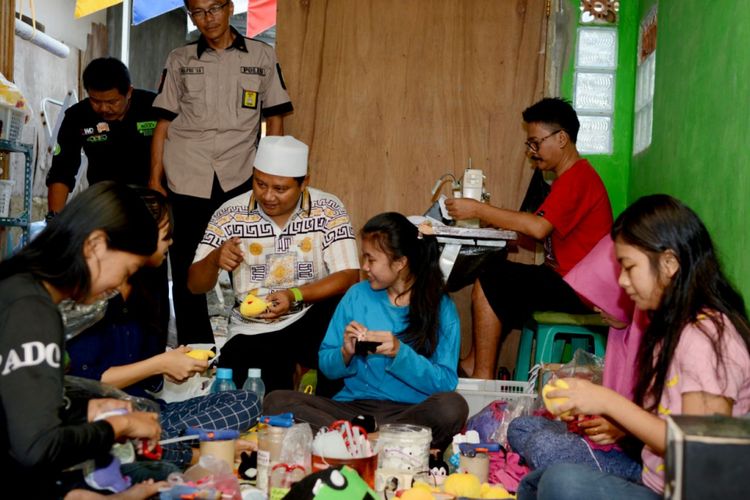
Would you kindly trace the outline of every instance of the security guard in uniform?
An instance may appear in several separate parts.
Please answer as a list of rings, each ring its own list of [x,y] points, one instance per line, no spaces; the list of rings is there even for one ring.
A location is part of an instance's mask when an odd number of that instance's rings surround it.
[[[159,118],[153,141],[150,187],[169,195],[174,217],[173,242],[170,252],[173,286],[172,290],[179,343],[212,343],[214,338],[208,315],[205,295],[192,295],[187,287],[187,273],[211,216],[224,202],[251,189],[251,177],[262,117],[266,120],[266,135],[283,135],[283,115],[293,110],[273,48],[261,42],[242,37],[229,23],[234,7],[231,0],[185,0],[185,7],[201,34],[198,41],[172,51],[167,59],[158,96],[154,102]]]
[[[81,148],[88,158],[87,181],[91,184],[106,180],[111,180],[125,184],[148,185],[150,169],[150,149],[157,118],[152,106],[156,93],[132,88],[129,69],[118,59],[107,57],[92,60],[83,72],[83,85],[90,96],[67,110],[59,131],[53,161],[47,176],[49,219],[64,207],[69,194],[74,188],[81,161]]]

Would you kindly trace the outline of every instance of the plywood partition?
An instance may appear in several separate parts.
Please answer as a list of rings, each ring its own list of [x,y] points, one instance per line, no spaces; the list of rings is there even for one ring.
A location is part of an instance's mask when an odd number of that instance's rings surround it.
[[[278,0],[277,52],[296,111],[285,121],[285,130],[311,145],[311,184],[336,194],[347,204],[357,229],[373,214],[392,209],[407,214],[423,213],[430,205],[430,191],[438,177],[447,172],[460,176],[471,158],[474,167],[485,170],[492,204],[518,209],[531,175],[524,153],[521,111],[542,96],[546,23],[545,0]]]

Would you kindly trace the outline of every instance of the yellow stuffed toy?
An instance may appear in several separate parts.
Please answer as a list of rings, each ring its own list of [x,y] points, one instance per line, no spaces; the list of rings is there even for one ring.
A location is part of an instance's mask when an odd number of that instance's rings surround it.
[[[240,314],[245,317],[255,317],[261,314],[267,310],[269,304],[263,299],[251,293],[249,293],[240,306]]]
[[[561,398],[551,398],[547,396],[549,392],[559,389],[568,389],[569,385],[562,379],[554,379],[545,384],[542,390],[542,395],[545,406],[550,413],[557,414],[558,410],[558,407],[568,401],[568,398],[563,397]],[[570,416],[570,412],[566,411],[558,416],[565,417]]]
[[[480,498],[485,499],[504,499],[515,498],[515,496],[510,494],[505,488],[499,485],[491,485],[488,483],[482,483],[480,491]]]
[[[477,498],[480,494],[481,486],[480,482],[477,476],[469,473],[453,473],[448,476],[443,484],[443,488],[445,492],[456,496],[460,496]]]

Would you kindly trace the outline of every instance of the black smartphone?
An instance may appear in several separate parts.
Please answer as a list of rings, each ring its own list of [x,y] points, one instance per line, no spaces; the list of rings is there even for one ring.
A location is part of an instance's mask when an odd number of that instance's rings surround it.
[[[374,353],[378,346],[382,344],[382,342],[368,341],[355,341],[355,354],[360,355],[366,355],[370,353]]]

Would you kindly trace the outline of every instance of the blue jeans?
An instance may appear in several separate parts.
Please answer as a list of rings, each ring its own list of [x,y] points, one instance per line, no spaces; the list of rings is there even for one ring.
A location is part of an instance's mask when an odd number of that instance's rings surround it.
[[[586,465],[592,469],[619,476],[630,481],[640,481],[642,468],[638,462],[619,449],[605,451],[593,448],[579,435],[568,431],[565,423],[536,416],[526,416],[513,419],[508,428],[508,441],[512,449],[521,455],[529,466],[534,470],[543,469],[557,463],[572,463]]]
[[[523,478],[518,488],[517,495],[517,500],[600,500],[615,500],[619,499],[636,500],[660,500],[662,495],[641,484],[624,479],[620,477],[595,470],[585,465],[563,463],[550,466],[546,469],[533,471]]]

